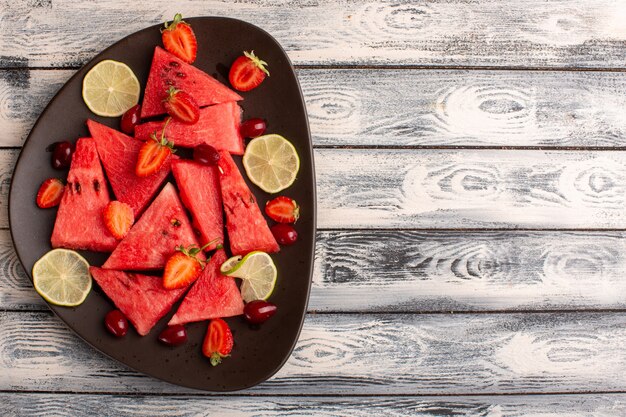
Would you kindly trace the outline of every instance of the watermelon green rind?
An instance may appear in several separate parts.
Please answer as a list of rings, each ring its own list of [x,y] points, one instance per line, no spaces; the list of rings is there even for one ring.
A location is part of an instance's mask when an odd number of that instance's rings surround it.
[[[157,192],[169,173],[172,159],[176,159],[176,156],[169,156],[159,171],[147,177],[138,177],[135,173],[138,154],[143,142],[135,139],[109,127],[96,122],[88,119],[87,125],[96,143],[99,155],[116,198],[120,201],[129,204],[132,208],[137,219]]]
[[[225,276],[220,273],[220,266],[227,258],[224,250],[218,250],[207,264],[202,274],[196,281],[183,300],[175,314],[167,325],[182,324],[210,319],[237,316],[243,314],[244,304],[239,290],[235,282],[234,278]]]
[[[199,245],[186,213],[179,199],[174,187],[171,183],[167,183],[164,188],[138,221],[131,229],[126,237],[121,241],[102,267],[108,269],[140,271],[162,269],[168,258],[176,252],[176,247],[181,245],[185,247],[192,245]],[[203,253],[199,253],[197,257],[202,260],[206,258]]]
[[[199,69],[183,61],[161,48],[157,46],[154,52],[153,60],[145,89],[141,110],[141,117],[145,118],[167,113],[162,102],[167,96],[167,90],[172,86],[191,95],[200,107],[209,105],[242,100],[241,96],[211,76]]]
[[[172,162],[172,171],[179,190],[180,197],[184,205],[191,213],[193,227],[198,231],[201,246],[215,240],[215,242],[205,249],[208,251],[215,249],[218,244],[223,244],[224,238],[223,228],[224,226],[222,208],[222,203],[219,180],[219,173],[216,166],[208,166],[186,160],[180,160]]]
[[[121,271],[104,269],[96,267],[90,267],[90,272],[93,278],[121,312],[126,316],[141,336],[147,335],[157,322],[170,311],[173,305],[185,292],[186,288],[170,290],[165,289],[162,284],[162,278],[138,274],[128,273]]]
[[[106,228],[102,214],[110,199],[107,185],[98,156],[95,141],[90,138],[82,138],[77,141],[62,200],[59,207],[51,239],[52,248],[64,248],[78,250],[89,250],[101,252],[110,252],[114,250],[118,243],[114,236]]]
[[[218,163],[220,168],[220,185],[224,210],[226,214],[226,228],[229,238],[232,255],[244,255],[253,251],[260,251],[271,253],[279,251],[279,246],[271,232],[258,206],[255,198],[248,187],[230,154],[224,151],[220,151],[220,159]]]
[[[209,144],[218,150],[225,150],[233,154],[242,155],[244,151],[244,145],[243,138],[240,133],[241,115],[241,107],[235,102],[229,102],[200,109],[200,119],[192,125],[182,123],[173,119],[168,123],[165,134],[168,140],[174,143],[176,147],[192,148],[203,143]],[[152,121],[136,126],[134,138],[142,140],[149,140],[151,134],[156,132],[159,137],[165,125],[165,121]]]

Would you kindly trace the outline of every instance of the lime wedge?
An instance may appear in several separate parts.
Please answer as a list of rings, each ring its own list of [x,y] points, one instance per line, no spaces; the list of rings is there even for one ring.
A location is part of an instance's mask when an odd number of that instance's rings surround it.
[[[247,146],[243,158],[243,164],[249,179],[263,190],[269,193],[277,193],[287,188],[295,181],[300,165],[300,161],[296,150],[292,144],[288,140],[281,136],[276,134],[269,134],[252,139]]]
[[[243,279],[241,289],[242,297],[245,302],[257,300],[265,300],[270,297],[274,289],[277,278],[277,270],[272,259],[266,252],[254,251],[243,257],[239,256],[234,256],[223,263],[220,269],[222,274]]]
[[[100,116],[111,117],[121,116],[129,109],[138,103],[140,92],[140,85],[138,80],[133,72],[126,64],[111,60],[105,60],[100,62],[90,69],[83,79],[83,83],[82,96],[85,103],[92,112]]]
[[[45,300],[52,304],[71,307],[79,305],[85,300],[91,289],[92,285],[92,280],[89,270],[89,264],[81,255],[74,251],[63,249],[55,249],[48,252],[34,264],[32,272],[34,288]]]

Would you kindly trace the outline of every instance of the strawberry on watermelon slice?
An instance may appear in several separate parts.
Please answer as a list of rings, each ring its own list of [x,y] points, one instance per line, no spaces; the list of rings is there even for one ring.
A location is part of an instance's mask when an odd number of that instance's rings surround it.
[[[270,253],[279,251],[279,247],[266,222],[252,194],[230,154],[224,151],[220,151],[220,159],[218,163],[221,170],[220,181],[222,198],[226,216],[226,227],[229,238],[232,255],[243,255],[256,250]]]
[[[94,267],[89,267],[90,272],[94,279],[116,306],[130,321],[141,336],[145,336],[160,319],[169,312],[173,305],[185,292],[187,288],[168,290],[164,288],[160,277],[128,273],[121,271],[111,270]]]
[[[217,167],[204,165],[189,161],[178,160],[172,163],[172,169],[180,194],[181,199],[186,208],[191,212],[193,225],[200,235],[200,246],[217,239],[216,243],[209,245],[206,250],[213,250],[219,244],[223,244],[224,239],[223,228],[222,202]]]
[[[76,146],[62,199],[58,211],[51,239],[51,243],[54,248],[82,249],[103,252],[112,252],[117,245],[117,240],[106,228],[103,217],[103,212],[110,200],[109,194],[94,140],[90,138],[82,138],[77,141]]]
[[[166,129],[166,137],[178,147],[192,148],[203,143],[209,144],[218,150],[225,150],[233,154],[242,155],[244,151],[243,139],[239,131],[241,120],[241,109],[236,102],[229,102],[200,109],[200,119],[194,124],[190,125],[172,119]],[[163,121],[154,121],[135,126],[135,139],[148,140],[155,131],[159,137],[166,122]]]
[[[242,97],[214,78],[197,68],[188,64],[161,48],[156,46],[153,59],[144,94],[144,98],[141,108],[141,117],[145,118],[166,113],[163,101],[167,96],[168,89],[172,87],[190,94],[200,107],[209,105],[242,100]]]
[[[176,253],[176,247],[181,245],[186,248],[191,245],[198,245],[198,243],[184,209],[172,184],[168,182],[161,192],[139,220],[131,229],[128,234],[119,244],[102,267],[107,269],[128,270],[149,270],[162,269],[170,256]],[[203,253],[198,253],[198,259],[205,259]]]
[[[137,219],[154,196],[169,173],[172,156],[168,158],[159,171],[146,177],[138,177],[135,172],[139,150],[144,143],[122,133],[92,120],[88,120],[87,125],[96,143],[99,154],[116,197],[119,201],[129,204],[132,208]]]
[[[227,258],[224,250],[218,250],[207,264],[204,270],[182,302],[177,311],[167,325],[173,325],[225,317],[230,317],[243,314],[244,304],[239,290],[235,282],[234,278],[225,276],[220,273],[220,266]]]

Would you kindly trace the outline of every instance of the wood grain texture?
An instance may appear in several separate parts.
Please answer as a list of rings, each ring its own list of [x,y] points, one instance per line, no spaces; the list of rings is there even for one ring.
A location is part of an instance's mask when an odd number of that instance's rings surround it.
[[[587,152],[569,151],[453,150],[317,149],[315,153],[318,199],[318,229],[368,228],[507,228],[626,228],[626,153],[617,151],[601,151]],[[8,227],[6,207],[11,172],[19,151],[4,149],[0,154],[0,227]]]
[[[626,232],[451,232],[375,231],[318,231],[312,291],[308,311],[333,312],[428,312],[560,309],[626,309]],[[0,309],[23,310],[47,310],[46,305],[33,289],[12,248],[8,230],[0,231]]]
[[[626,147],[626,73],[594,72],[387,70],[321,70],[299,69],[298,74],[306,101],[314,145],[329,146],[539,146]],[[4,133],[0,138],[0,146],[21,146],[36,119],[45,105],[75,71],[71,70],[0,70],[0,128]]]
[[[555,393],[597,391],[626,391],[626,362],[623,356],[623,347],[626,342],[626,313],[596,314],[591,313],[539,314],[444,315],[308,315],[298,343],[286,365],[269,381],[245,392],[272,394],[396,394],[400,395],[488,393]],[[157,381],[129,370],[90,349],[49,313],[20,313],[0,312],[0,390],[160,393],[176,393],[195,392]]]
[[[210,416],[249,417],[268,416],[302,417],[309,416],[329,416],[363,417],[377,416],[400,417],[471,416],[494,417],[499,416],[520,417],[529,415],[559,417],[580,417],[592,415],[601,417],[622,416],[626,413],[626,394],[581,395],[469,397],[386,397],[382,398],[332,397],[270,397],[204,398],[196,396],[163,397],[157,396],[89,395],[21,394],[0,394],[0,402],[11,417],[29,417],[35,415],[43,417],[67,417],[94,416],[109,417],[128,416],[162,416],[175,417]]]
[[[625,226],[626,184],[626,154],[618,152],[534,151],[480,150],[471,151],[449,150],[380,150],[318,149],[315,154],[318,191],[318,227],[325,228],[591,228],[621,228]]]
[[[172,3],[167,0],[138,0],[130,3],[120,0],[99,1],[96,7],[91,4],[76,5],[73,0],[4,1],[0,13],[0,65],[4,67],[27,66],[47,67],[80,65],[120,38],[145,27],[171,18],[175,12],[182,12],[184,16],[211,15],[235,17],[254,23],[271,33],[287,50],[291,59],[298,64],[387,64],[591,67],[623,67],[626,50],[626,31],[622,22],[626,11],[623,3],[612,0],[529,0],[522,2],[499,0],[472,2],[464,0],[439,0],[419,3],[400,1],[317,1],[301,0],[296,2],[251,0],[238,2],[189,0]]]

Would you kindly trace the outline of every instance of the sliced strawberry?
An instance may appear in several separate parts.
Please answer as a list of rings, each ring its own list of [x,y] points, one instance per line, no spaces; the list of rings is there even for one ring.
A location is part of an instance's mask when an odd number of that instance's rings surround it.
[[[253,51],[251,52],[244,52],[244,55],[237,58],[232,65],[229,72],[229,81],[234,88],[239,91],[248,91],[257,87],[266,77],[270,75],[268,70],[264,67],[269,64],[255,56]]]
[[[183,91],[178,90],[171,86],[168,91],[168,97],[163,100],[166,111],[172,118],[182,123],[189,124],[194,124],[199,120],[200,114],[200,110],[198,104],[192,96]]]
[[[163,44],[166,50],[173,54],[184,61],[191,64],[195,61],[197,53],[197,42],[196,37],[191,26],[182,20],[182,15],[178,12],[170,24],[165,23],[165,27],[161,31]]]
[[[145,177],[157,172],[158,172],[169,156],[175,152],[172,142],[168,141],[165,136],[165,132],[168,124],[171,119],[168,119],[164,126],[160,139],[157,139],[155,131],[151,136],[151,140],[146,141],[139,150],[137,163],[135,171],[136,175],[140,177]]]
[[[125,203],[118,201],[111,201],[106,207],[103,214],[106,227],[116,239],[120,240],[124,238],[130,230],[134,222],[134,216],[132,207]]]
[[[178,252],[169,258],[164,268],[163,285],[166,289],[170,289],[183,288],[188,286],[198,278],[204,268],[205,262],[197,258],[197,255],[210,245],[215,243],[216,239],[199,248],[197,245],[192,245],[186,248],[182,246],[175,247]]]
[[[295,200],[285,196],[279,196],[266,203],[265,212],[271,219],[279,223],[295,223],[299,217],[299,207]]]
[[[203,344],[202,351],[205,356],[209,358],[212,365],[216,366],[223,360],[221,359],[229,356],[232,350],[234,342],[232,333],[227,323],[223,320],[218,318],[210,321],[207,332]]]
[[[39,208],[50,208],[59,205],[63,196],[64,186],[63,182],[56,178],[49,178],[42,183],[37,193],[36,202]]]

